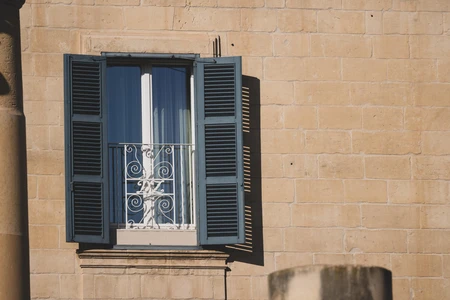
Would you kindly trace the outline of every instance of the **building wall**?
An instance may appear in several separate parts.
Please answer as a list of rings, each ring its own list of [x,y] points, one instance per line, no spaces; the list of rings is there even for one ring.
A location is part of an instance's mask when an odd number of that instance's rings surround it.
[[[290,266],[310,264],[358,264],[383,266],[393,271],[394,300],[450,299],[450,97],[450,2],[446,0],[89,0],[29,0],[21,10],[25,112],[27,120],[28,173],[31,267],[31,291],[33,299],[159,299],[164,298],[267,299],[267,274]],[[213,39],[219,35],[222,41],[222,54],[243,56],[243,74],[258,79],[260,84],[259,113],[252,135],[260,137],[263,252],[251,254],[262,258],[262,264],[238,259],[227,264],[229,271],[224,271],[225,260],[212,269],[206,266],[210,259],[171,258],[166,256],[144,260],[119,258],[110,263],[100,257],[81,258],[75,253],[79,245],[65,243],[63,105],[63,53],[98,54],[102,51],[184,53],[189,52],[211,57]],[[172,269],[166,266],[180,262],[185,267]],[[155,267],[145,268],[150,260]]]

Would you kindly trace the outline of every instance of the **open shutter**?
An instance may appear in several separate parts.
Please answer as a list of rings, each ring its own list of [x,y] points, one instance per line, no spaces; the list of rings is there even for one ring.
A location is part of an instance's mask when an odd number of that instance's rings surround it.
[[[201,245],[226,244],[235,244],[245,242],[244,227],[244,200],[242,122],[242,90],[241,57],[223,57],[219,58],[196,59],[195,67],[196,99],[196,132],[198,200],[199,208],[199,236]]]
[[[106,58],[94,56],[74,55],[64,55],[65,110],[65,150],[66,172],[66,238],[68,242],[103,243],[109,243],[109,215],[107,165],[107,141],[106,137],[107,123],[105,92],[105,86]]]

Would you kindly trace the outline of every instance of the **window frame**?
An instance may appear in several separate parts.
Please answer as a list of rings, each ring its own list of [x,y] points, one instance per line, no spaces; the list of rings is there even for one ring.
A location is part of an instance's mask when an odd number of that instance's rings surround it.
[[[72,111],[73,104],[71,85],[72,75],[72,61],[82,61],[101,62],[106,65],[106,59],[110,60],[114,58],[114,63],[136,61],[141,65],[143,61],[148,59],[152,60],[157,59],[163,64],[167,64],[167,60],[179,65],[180,59],[190,65],[193,64],[194,84],[195,89],[190,90],[194,100],[190,103],[196,105],[206,105],[203,87],[205,83],[204,69],[205,65],[221,68],[232,65],[235,83],[234,96],[234,120],[236,127],[235,140],[237,148],[236,172],[235,182],[237,197],[234,201],[236,206],[236,235],[227,237],[208,237],[205,212],[206,208],[207,195],[198,190],[196,194],[197,216],[197,225],[198,241],[201,245],[222,244],[233,244],[245,242],[244,219],[243,174],[242,133],[242,70],[240,57],[216,58],[200,58],[198,54],[163,54],[106,52],[99,56],[75,55],[69,54],[65,55],[65,109],[66,116],[64,125],[71,128],[65,129],[66,137],[66,163],[69,165],[73,163],[72,150],[72,119],[76,117]],[[110,244],[109,237],[109,226],[104,227],[104,236],[100,239],[78,238],[74,237],[72,220],[69,216],[72,212],[73,198],[73,185],[74,181],[71,166],[66,169],[66,180],[68,188],[66,193],[67,233],[67,241]],[[196,109],[194,115],[195,128],[193,138],[198,147],[205,147],[204,142],[205,127],[200,128],[198,121],[199,115],[205,118],[203,109]],[[195,176],[199,176],[200,172],[209,163],[204,161],[205,157],[205,151],[201,154],[196,150],[196,163],[193,163]],[[107,112],[104,108],[104,102],[101,117],[107,120]],[[228,180],[219,178],[211,181],[216,184]],[[207,177],[196,183],[196,189],[198,184],[207,184]],[[220,117],[217,124],[223,124],[229,122],[227,118],[220,120]],[[208,124],[214,124],[216,119],[209,118]],[[103,169],[108,169],[108,163],[102,163]],[[197,137],[201,140],[204,144],[197,144]],[[195,80],[199,75],[201,72],[201,80]],[[104,96],[104,83],[101,88]],[[103,175],[109,176],[107,170]],[[108,215],[110,209],[106,209]],[[222,92],[219,87],[218,93]],[[107,102],[100,99],[99,101]]]

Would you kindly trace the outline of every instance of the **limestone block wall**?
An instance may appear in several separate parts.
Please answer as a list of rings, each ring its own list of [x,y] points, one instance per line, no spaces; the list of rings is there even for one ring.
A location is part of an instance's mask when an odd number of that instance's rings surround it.
[[[393,271],[394,300],[421,300],[450,299],[450,0],[29,0],[21,10],[23,63],[24,106],[27,122],[28,173],[31,264],[31,291],[33,299],[267,299],[267,276],[270,272],[295,265],[320,264],[354,264],[383,266]],[[139,262],[120,257],[112,263],[96,256],[81,259],[76,252],[78,245],[65,243],[63,104],[63,53],[98,54],[102,51],[180,53],[196,53],[212,57],[212,40],[218,36],[222,39],[222,54],[243,56],[243,74],[258,79],[260,84],[259,117],[252,134],[261,141],[261,192],[263,235],[262,264],[236,260],[226,264],[210,268],[202,263],[208,258],[188,260],[185,256],[184,268],[171,269],[166,265],[178,262],[168,258],[143,268],[152,257]]]

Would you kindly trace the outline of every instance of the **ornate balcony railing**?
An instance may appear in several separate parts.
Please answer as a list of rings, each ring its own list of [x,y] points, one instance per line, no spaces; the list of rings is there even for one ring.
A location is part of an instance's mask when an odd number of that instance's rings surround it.
[[[118,161],[122,164],[119,174],[122,178],[123,188],[121,192],[123,204],[116,204],[116,209],[122,210],[120,223],[124,222],[126,228],[145,229],[195,229],[194,179],[193,172],[194,150],[191,144],[134,144],[122,144],[113,148],[113,153],[116,157],[113,168],[120,168]],[[118,152],[123,156],[118,159]],[[117,198],[117,191],[113,197]],[[115,177],[118,175],[116,170]]]

